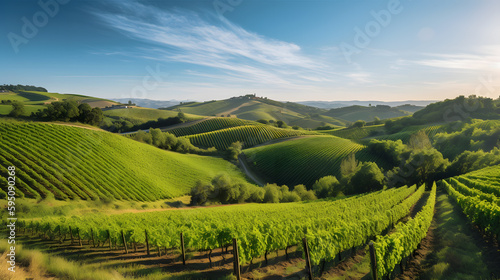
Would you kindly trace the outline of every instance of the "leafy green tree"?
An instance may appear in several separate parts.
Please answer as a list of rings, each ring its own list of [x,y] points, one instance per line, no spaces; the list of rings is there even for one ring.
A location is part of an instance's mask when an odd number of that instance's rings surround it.
[[[79,113],[78,120],[79,121],[82,123],[90,123],[91,121],[91,115],[92,107],[87,103],[83,103],[78,106]]]
[[[243,144],[239,141],[232,143],[228,149],[228,156],[230,160],[238,160],[238,156],[242,153]]]
[[[264,188],[265,192],[263,200],[264,203],[279,203],[280,201],[280,192],[279,187],[275,184],[268,184],[264,186]]]
[[[9,114],[9,116],[14,117],[18,117],[24,114],[25,112],[24,102],[18,101],[14,100],[16,101],[12,101],[12,109]]]
[[[352,127],[361,128],[365,126],[366,124],[366,122],[362,120],[359,120],[355,122],[354,123],[352,126]]]
[[[372,162],[364,162],[358,166],[356,170],[350,179],[348,188],[348,193],[352,194],[369,192],[379,190],[383,188],[385,179],[384,175],[376,163]]]
[[[340,167],[342,178],[347,177],[355,171],[358,166],[359,162],[355,159],[355,155],[356,154],[352,153],[342,160]]]
[[[317,198],[313,190],[307,190],[307,189],[304,185],[300,184],[301,185],[296,185],[293,190],[293,192],[297,193],[297,194],[301,199],[303,201],[316,200]]]
[[[411,136],[409,141],[408,146],[411,150],[417,150],[428,149],[432,148],[432,145],[427,134],[426,134],[424,130],[421,130],[416,133],[412,135]]]
[[[91,109],[90,115],[88,119],[87,123],[91,125],[98,125],[102,122],[104,117],[103,113],[101,109],[97,107]],[[130,121],[129,123],[131,124]]]
[[[288,127],[286,123],[284,121],[280,120],[279,120],[277,121],[276,122],[276,126],[280,128],[284,128]]]
[[[321,198],[334,197],[339,195],[342,193],[341,186],[339,182],[335,176],[325,176],[316,181],[313,185],[312,188],[316,196],[316,197]]]

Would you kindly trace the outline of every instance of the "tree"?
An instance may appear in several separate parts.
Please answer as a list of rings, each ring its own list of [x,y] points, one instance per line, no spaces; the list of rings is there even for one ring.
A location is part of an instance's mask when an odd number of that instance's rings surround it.
[[[18,117],[24,114],[25,112],[24,103],[20,101],[12,101],[12,109],[9,114],[9,116],[14,117]]]
[[[265,193],[263,198],[263,202],[266,203],[279,203],[280,201],[280,190],[278,189],[279,187],[275,184],[268,184],[264,186]]]
[[[377,116],[374,117],[374,122],[372,122],[376,125],[382,124],[382,123],[381,119]]]
[[[335,176],[325,176],[316,181],[313,185],[312,188],[315,194],[318,198],[322,198],[333,197],[337,196],[341,194],[341,186],[339,182]]]
[[[230,160],[237,160],[239,155],[242,153],[242,148],[243,146],[241,142],[239,141],[232,143],[228,149],[228,156]]]
[[[293,190],[300,198],[303,201],[316,200],[317,198],[313,190],[307,190],[307,189],[304,185],[300,184],[301,185],[296,185]]]
[[[177,116],[180,120],[181,122],[185,122],[187,119],[185,115],[182,111],[179,111],[177,115]]]
[[[412,135],[411,136],[409,141],[408,146],[411,150],[419,150],[432,148],[432,145],[427,134],[426,134],[424,130],[421,130],[416,133]]]
[[[287,126],[287,125],[284,121],[280,120],[276,121],[276,123],[277,127],[282,128],[286,128]]]
[[[352,127],[361,128],[365,126],[366,124],[366,122],[362,120],[359,120],[355,122],[352,126]]]
[[[355,158],[355,154],[353,153],[352,153],[342,160],[340,168],[341,170],[341,176],[344,177],[342,178],[347,177],[355,171],[358,166],[358,162]]]
[[[348,193],[352,194],[361,193],[379,190],[383,188],[385,179],[384,175],[375,162],[365,162],[359,165],[355,172],[350,179],[348,189]]]
[[[83,103],[78,106],[79,113],[78,120],[79,121],[82,123],[90,123],[92,120],[92,113],[91,115],[92,107],[87,103]]]

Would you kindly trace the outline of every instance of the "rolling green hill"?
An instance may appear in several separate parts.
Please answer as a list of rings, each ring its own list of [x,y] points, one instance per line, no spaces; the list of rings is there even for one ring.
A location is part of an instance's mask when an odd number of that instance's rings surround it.
[[[340,167],[341,161],[351,153],[356,153],[356,158],[361,161],[378,161],[377,157],[366,153],[363,145],[358,144],[349,140],[332,136],[311,136],[301,138],[244,150],[244,152],[251,166],[262,175],[268,182],[293,186],[299,184],[304,184],[309,187],[317,180],[322,177],[329,175],[340,176]]]
[[[367,126],[360,128],[354,127],[341,129],[325,130],[317,130],[317,132],[331,135],[347,139],[355,140],[359,140],[369,136],[385,134],[385,130],[384,125],[375,125],[371,126]]]
[[[363,120],[367,122],[373,121],[375,117],[382,119],[387,119],[409,115],[411,113],[396,108],[384,105],[379,105],[370,107],[358,106],[356,105],[347,107],[332,109],[324,113],[324,115],[352,122],[359,120]]]
[[[173,134],[178,137],[183,136],[204,133],[218,130],[226,128],[241,126],[246,125],[255,125],[259,123],[251,121],[242,120],[237,118],[224,118],[220,117],[218,118],[209,118],[200,122],[195,123],[194,125],[186,126],[179,128],[168,130],[168,132]]]
[[[291,126],[297,125],[306,128],[313,128],[324,125],[341,126],[345,126],[347,122],[331,117],[322,115],[326,110],[290,102],[280,102],[264,98],[260,98],[253,95],[247,95],[224,100],[203,102],[190,102],[167,108],[170,110],[180,110],[186,113],[207,116],[234,116],[246,120],[257,120],[262,119],[275,121],[280,120]]]
[[[0,102],[15,101],[21,101],[25,106],[25,112],[24,116],[29,116],[32,112],[36,112],[40,109],[44,109],[46,104],[53,102],[67,100],[73,100],[84,103],[88,103],[92,107],[98,107],[103,108],[117,103],[110,100],[74,94],[64,94],[48,92],[34,91],[21,91],[17,92],[0,92]],[[5,104],[0,104],[0,115],[7,115],[12,109],[12,105],[3,103]]]
[[[187,137],[191,142],[193,144],[199,147],[205,148],[214,147],[218,150],[225,150],[234,142],[238,141],[242,142],[245,148],[247,148],[273,140],[315,133],[303,130],[284,129],[262,124],[258,125],[247,125],[227,128],[198,134],[188,135]]]
[[[129,120],[134,123],[142,123],[150,121],[155,121],[159,118],[166,118],[173,117],[177,116],[178,112],[176,111],[164,110],[136,107],[131,108],[125,108],[105,110],[103,112],[104,116],[116,119],[121,118]],[[186,117],[193,119],[197,119],[202,118],[199,116],[192,115],[190,114],[186,114]]]
[[[6,190],[7,166],[16,166],[17,195],[29,197],[44,197],[51,193],[58,199],[95,199],[99,198],[149,201],[186,195],[198,180],[207,180],[224,171],[237,180],[244,180],[244,176],[238,169],[228,162],[218,158],[204,156],[180,154],[159,149],[112,133],[69,126],[41,123],[23,123],[2,121],[0,125],[0,147],[3,152],[0,158],[2,190]]]

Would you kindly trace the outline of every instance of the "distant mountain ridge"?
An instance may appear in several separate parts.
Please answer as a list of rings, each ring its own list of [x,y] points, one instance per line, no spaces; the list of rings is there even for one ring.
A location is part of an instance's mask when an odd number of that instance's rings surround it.
[[[329,109],[347,107],[355,105],[362,106],[366,106],[387,105],[393,107],[403,106],[408,104],[421,107],[424,107],[430,104],[439,101],[437,100],[422,100],[414,101],[416,100],[398,101],[362,101],[355,100],[351,101],[299,101],[295,103],[297,103],[324,109]]]

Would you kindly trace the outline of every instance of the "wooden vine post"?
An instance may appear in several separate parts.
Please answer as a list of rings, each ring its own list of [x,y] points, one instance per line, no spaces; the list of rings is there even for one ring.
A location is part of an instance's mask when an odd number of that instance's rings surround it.
[[[128,255],[128,251],[126,241],[124,235],[123,230],[121,230],[121,234],[124,247],[126,255],[127,253]]]
[[[147,252],[148,257],[150,254],[150,250],[148,238],[147,229],[145,229],[145,237]]]
[[[82,242],[79,231],[79,228],[77,228],[77,234],[79,243],[79,247],[82,247]]]
[[[107,231],[109,242],[109,249],[112,250],[112,246],[111,239],[110,231],[108,229]]]
[[[234,275],[235,275],[237,280],[240,280],[241,278],[240,267],[239,254],[238,250],[237,241],[234,237],[233,240],[233,247],[234,265]]]
[[[73,243],[73,236],[71,226],[69,226],[69,229],[71,241],[71,246]]]
[[[307,242],[307,239],[304,237],[302,241],[303,241],[303,245],[305,254],[306,262],[306,267],[308,271],[308,276],[309,280],[311,280],[313,279],[312,268],[310,258],[309,250]]]
[[[370,261],[371,267],[372,279],[374,280],[378,280],[377,269],[376,255],[375,252],[374,245],[373,241],[370,241],[369,246]]]
[[[181,248],[182,257],[183,265],[187,264],[185,262],[185,253],[184,238],[182,231],[180,234]]]

